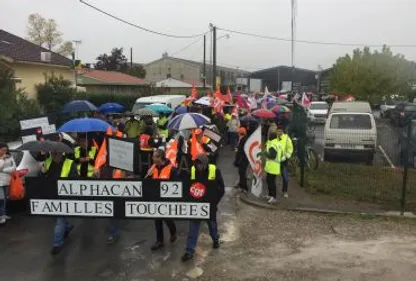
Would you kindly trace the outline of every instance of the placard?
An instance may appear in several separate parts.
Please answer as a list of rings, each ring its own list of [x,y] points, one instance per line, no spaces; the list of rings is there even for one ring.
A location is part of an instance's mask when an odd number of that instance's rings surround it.
[[[203,133],[205,136],[218,143],[221,141],[221,136],[213,131],[209,129],[205,128],[204,133]]]
[[[134,142],[119,138],[109,137],[107,142],[108,160],[109,166],[111,167],[133,172],[134,170],[135,143]]]
[[[41,128],[44,126],[49,126],[49,121],[48,117],[40,117],[36,118],[23,120],[20,120],[20,124],[21,130],[23,130],[41,127]]]
[[[218,188],[214,181],[201,182],[197,181],[176,181],[149,179],[81,179],[64,178],[56,180],[44,177],[26,177],[26,195],[28,199],[28,214],[39,216],[69,216],[74,217],[148,219],[167,219],[206,220],[215,215],[215,207],[218,200]]]

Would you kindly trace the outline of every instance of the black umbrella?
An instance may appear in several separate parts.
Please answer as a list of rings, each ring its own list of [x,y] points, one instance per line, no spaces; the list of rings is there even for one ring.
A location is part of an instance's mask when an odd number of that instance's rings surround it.
[[[46,140],[48,141],[31,141],[24,144],[20,147],[17,149],[22,150],[26,150],[34,152],[54,152],[69,153],[73,153],[73,149],[67,145],[61,142],[56,142]]]
[[[64,105],[62,109],[61,108],[61,113],[68,113],[83,112],[96,111],[98,110],[97,107],[90,102],[86,100],[74,100]]]
[[[247,115],[243,117],[239,120],[242,122],[247,123],[259,123],[258,117],[257,119],[255,116],[251,115]]]

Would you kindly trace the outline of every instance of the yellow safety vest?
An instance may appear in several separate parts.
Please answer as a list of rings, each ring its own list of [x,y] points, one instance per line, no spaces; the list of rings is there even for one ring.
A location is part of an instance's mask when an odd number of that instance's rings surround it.
[[[71,167],[73,163],[73,160],[67,159],[67,157],[64,161],[61,172],[60,177],[63,178],[68,177],[71,170]],[[50,167],[52,163],[52,158],[50,157],[48,157],[44,162],[43,164],[47,171]]]
[[[94,147],[90,147],[92,148],[88,151],[88,157],[92,159],[94,159],[96,155],[97,151],[98,150]],[[81,157],[81,146],[80,148],[79,146],[74,149],[74,155],[75,159],[80,159]],[[94,165],[88,163],[88,170],[87,175],[88,177],[92,177],[94,173]],[[81,167],[81,163],[77,165],[78,176],[79,174],[80,176]]]
[[[215,180],[216,176],[216,166],[213,164],[209,164],[208,169],[208,180]],[[191,169],[191,180],[195,180],[196,178],[196,170],[195,166],[192,166]]]
[[[276,138],[277,139],[269,140],[266,144],[266,149],[267,153],[272,148],[276,150],[277,154],[275,159],[272,159],[266,158],[266,163],[264,168],[265,172],[266,172],[273,175],[280,175],[280,164],[282,157],[282,148],[278,139]]]
[[[281,161],[286,161],[284,160],[290,159],[293,153],[293,144],[291,139],[287,134],[283,134],[279,142],[281,146],[282,150],[282,157]]]
[[[165,117],[161,117],[163,118],[159,118],[157,122],[159,133],[161,135],[166,137],[167,139],[169,132],[167,128],[166,129],[162,129],[166,124],[168,121],[169,120]]]

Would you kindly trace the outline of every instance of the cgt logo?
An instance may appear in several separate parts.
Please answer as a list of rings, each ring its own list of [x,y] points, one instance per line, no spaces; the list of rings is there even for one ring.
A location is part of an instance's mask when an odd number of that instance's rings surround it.
[[[199,199],[203,197],[205,195],[206,191],[206,187],[202,183],[196,182],[198,183],[193,183],[190,188],[189,194],[195,199]]]

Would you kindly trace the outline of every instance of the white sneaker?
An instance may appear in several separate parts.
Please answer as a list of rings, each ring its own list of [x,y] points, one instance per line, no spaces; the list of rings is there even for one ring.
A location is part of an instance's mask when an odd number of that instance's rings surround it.
[[[287,192],[284,192],[283,196],[284,198],[288,198],[289,197]]]
[[[11,217],[6,215],[2,216],[7,220],[11,220]]]
[[[277,201],[274,197],[270,197],[270,198],[267,203],[272,204],[276,203]]]
[[[6,222],[6,218],[4,218],[4,216],[0,218],[0,224],[5,224]]]

